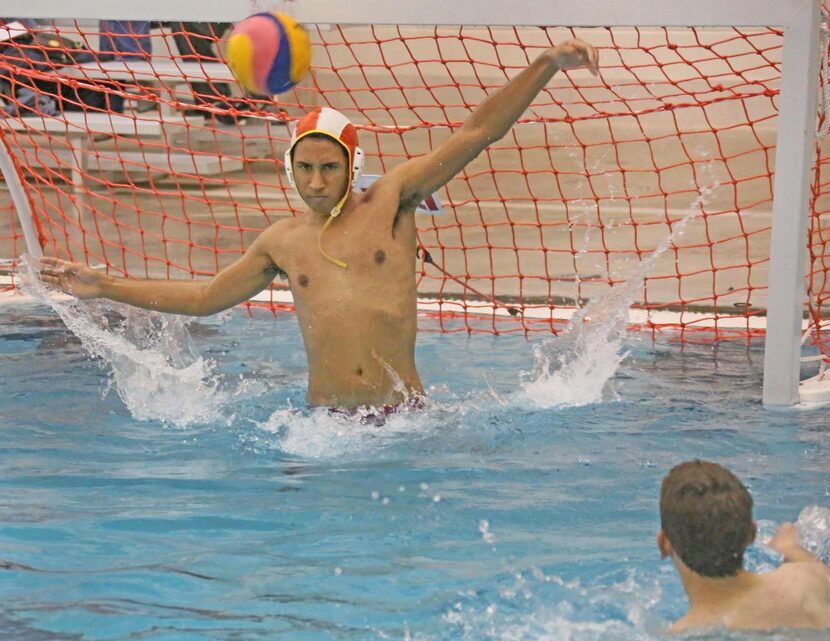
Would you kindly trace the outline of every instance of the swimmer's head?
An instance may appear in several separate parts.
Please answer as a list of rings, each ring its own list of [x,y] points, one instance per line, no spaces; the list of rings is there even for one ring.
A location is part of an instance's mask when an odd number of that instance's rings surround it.
[[[754,541],[756,529],[752,516],[753,499],[739,479],[720,465],[706,461],[694,460],[675,466],[662,482],[660,501],[661,534],[667,538],[672,550],[688,568],[701,575],[709,577],[733,576],[743,568],[744,550]]]
[[[285,167],[288,180],[292,187],[296,187],[294,172],[294,153],[297,143],[307,137],[323,136],[334,141],[345,151],[349,176],[349,181],[344,193],[338,202],[330,211],[331,216],[336,217],[340,212],[351,190],[357,186],[363,169],[364,155],[358,144],[357,129],[342,113],[327,107],[319,107],[307,114],[298,121],[293,133],[290,145],[285,153]]]

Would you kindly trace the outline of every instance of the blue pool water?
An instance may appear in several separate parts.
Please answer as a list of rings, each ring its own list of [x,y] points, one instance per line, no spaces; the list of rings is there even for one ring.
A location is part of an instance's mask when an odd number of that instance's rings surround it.
[[[830,508],[830,411],[771,413],[760,408],[762,345],[682,345],[629,334],[618,353],[623,357],[608,384],[592,384],[589,377],[549,383],[570,389],[533,390],[525,373],[534,369],[534,345],[556,358],[568,345],[542,345],[540,338],[421,332],[416,356],[431,399],[427,412],[394,416],[383,428],[304,409],[305,361],[294,317],[235,312],[189,325],[192,349],[172,348],[166,343],[186,340],[177,326],[159,332],[140,314],[126,333],[117,315],[107,321],[113,336],[133,332],[133,341],[155,347],[147,361],[116,346],[93,359],[49,307],[30,305],[0,307],[0,639],[172,640],[343,639],[621,641],[659,639],[668,623],[684,612],[685,596],[669,562],[660,560],[655,543],[659,483],[671,465],[695,457],[718,460],[743,478],[754,494],[762,540],[809,505]],[[776,553],[758,544],[748,552],[748,567],[761,571],[777,565]],[[760,636],[716,633],[705,639],[826,639],[826,633]],[[824,555],[830,546],[807,521],[801,530]]]

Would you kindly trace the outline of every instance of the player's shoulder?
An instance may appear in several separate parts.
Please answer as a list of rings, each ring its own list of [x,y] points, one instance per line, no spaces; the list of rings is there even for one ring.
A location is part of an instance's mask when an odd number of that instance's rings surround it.
[[[395,216],[402,211],[414,210],[417,203],[410,207],[410,203],[404,196],[404,184],[401,179],[401,175],[396,168],[381,176],[374,181],[363,194],[356,194],[360,200],[356,203],[360,206],[370,208],[377,214]]]
[[[288,217],[276,221],[271,224],[260,232],[252,243],[251,248],[265,254],[283,257],[295,241],[297,232],[300,226],[300,219],[303,217]]]
[[[803,594],[819,596],[823,594],[830,599],[830,568],[822,563],[815,561],[791,561],[783,564],[775,570],[767,575],[769,584],[782,596],[786,595],[797,599]]]
[[[801,575],[819,578],[825,578],[830,577],[830,567],[817,560],[802,560],[783,563],[777,570],[787,575]]]
[[[285,238],[288,234],[292,233],[302,225],[304,216],[290,216],[278,220],[272,223],[259,234],[258,239],[264,242],[275,242]]]
[[[786,562],[771,574],[776,575],[777,583],[774,588],[771,601],[784,615],[788,615],[795,620],[790,625],[801,627],[830,627],[830,569],[822,563],[814,561]]]
[[[375,179],[361,195],[364,202],[370,202],[379,198],[388,197],[396,198],[400,193],[401,185],[401,175],[398,170],[398,166],[379,176]]]

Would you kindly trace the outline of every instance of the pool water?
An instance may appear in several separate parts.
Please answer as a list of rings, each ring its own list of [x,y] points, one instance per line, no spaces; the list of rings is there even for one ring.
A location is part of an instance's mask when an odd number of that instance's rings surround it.
[[[568,347],[516,336],[440,334],[423,318],[416,356],[431,398],[427,411],[393,416],[381,427],[305,409],[305,360],[295,319],[290,315],[236,312],[155,333],[159,321],[138,316],[135,335],[153,348],[146,363],[102,348],[94,359],[50,308],[24,304],[0,307],[0,638],[20,641],[53,639],[160,640],[350,639],[619,641],[658,639],[685,608],[685,596],[669,562],[660,560],[656,545],[659,482],[672,465],[694,457],[717,460],[745,480],[754,496],[762,541],[806,507],[830,508],[830,411],[774,412],[761,409],[762,344],[693,345],[629,334],[619,351],[622,361],[609,381],[571,381],[581,394],[533,391],[534,346],[554,355]],[[772,569],[780,558],[761,543],[748,550],[747,565],[756,570]],[[706,639],[827,639],[827,633],[759,635],[714,633]],[[819,553],[830,553],[827,537],[803,518],[800,531]],[[107,323],[114,334],[126,334],[115,312]]]

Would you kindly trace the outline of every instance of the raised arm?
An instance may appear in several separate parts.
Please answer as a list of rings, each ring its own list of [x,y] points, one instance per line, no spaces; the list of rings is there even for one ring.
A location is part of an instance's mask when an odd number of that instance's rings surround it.
[[[67,262],[57,258],[42,258],[40,264],[40,277],[46,283],[58,287],[68,293],[83,299],[104,298],[155,311],[196,316],[208,316],[245,301],[268,286],[276,274],[276,266],[265,248],[267,231],[258,237],[240,259],[223,269],[210,280],[135,279],[112,276],[97,271],[83,264]]]
[[[776,550],[784,556],[784,562],[812,562],[821,563],[821,561],[800,545],[797,536],[797,530],[794,524],[790,523],[783,523],[770,541],[769,546]]]
[[[425,197],[444,185],[489,145],[504,136],[521,116],[537,95],[558,70],[586,68],[596,75],[598,71],[598,54],[592,46],[579,40],[572,40],[547,50],[525,69],[482,102],[459,129],[442,144],[426,154],[403,163],[388,173],[385,180],[397,182],[402,208],[411,203],[413,207]]]

